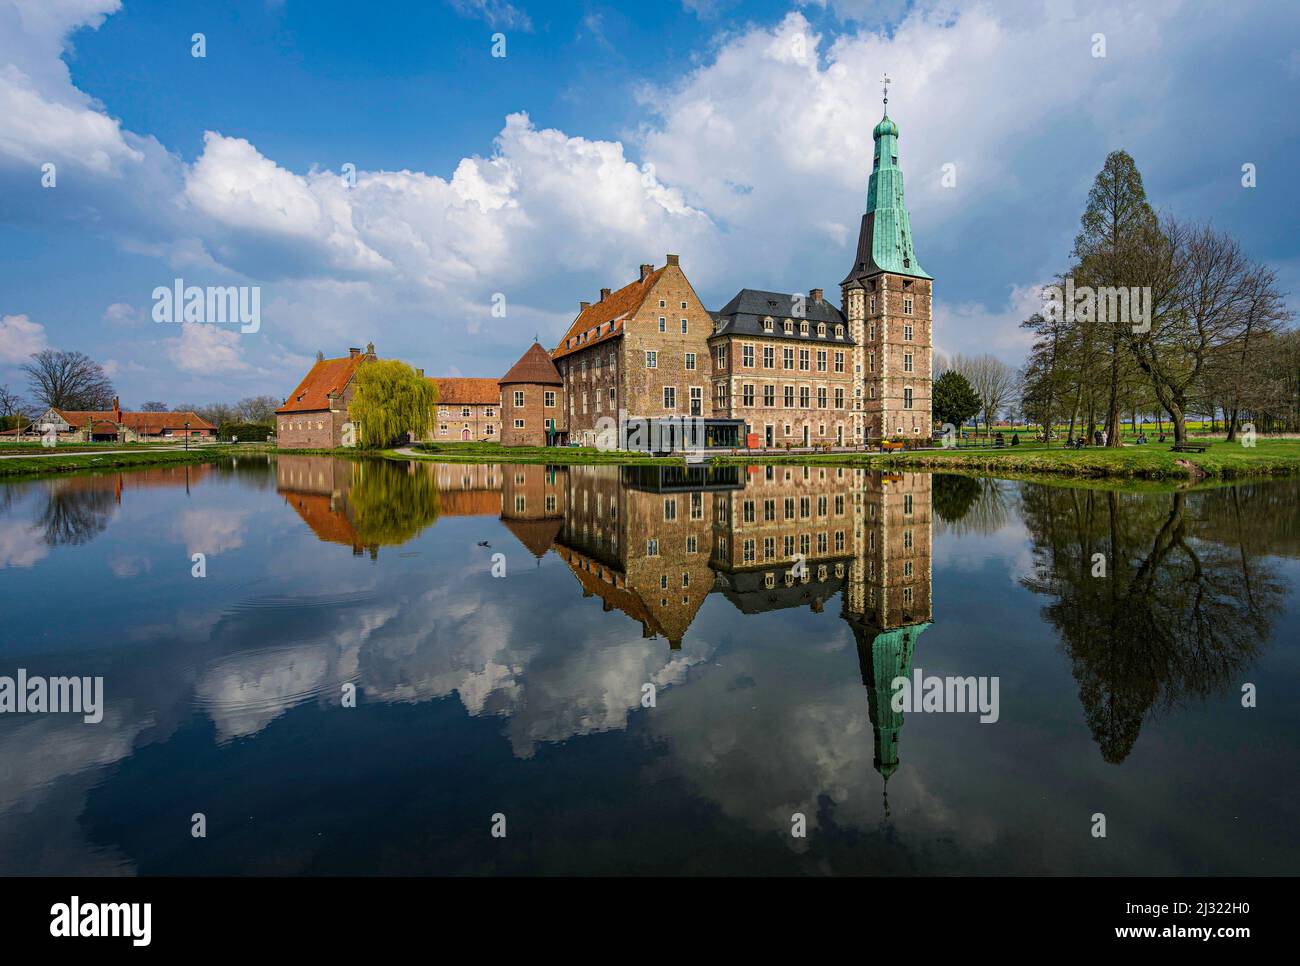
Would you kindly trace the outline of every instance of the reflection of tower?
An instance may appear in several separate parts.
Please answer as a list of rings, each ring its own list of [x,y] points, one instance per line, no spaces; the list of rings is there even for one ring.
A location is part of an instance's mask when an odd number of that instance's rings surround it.
[[[501,518],[503,523],[539,562],[550,549],[563,524],[567,492],[567,469],[533,464],[501,467]]]
[[[844,598],[844,614],[857,640],[863,683],[867,687],[875,750],[874,765],[887,781],[899,765],[898,743],[904,715],[892,709],[892,680],[911,675],[916,638],[931,624],[931,477],[927,474],[864,474],[861,499],[854,504],[856,554],[849,589]]]

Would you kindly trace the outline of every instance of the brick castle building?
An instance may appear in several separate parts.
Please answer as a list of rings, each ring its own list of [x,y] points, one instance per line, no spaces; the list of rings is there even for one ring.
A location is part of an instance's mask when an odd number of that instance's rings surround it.
[[[674,253],[662,265],[642,264],[636,279],[615,290],[603,287],[596,302],[585,302],[553,350],[533,344],[493,391],[491,379],[437,379],[441,395],[434,436],[436,440],[500,440],[503,445],[596,445],[602,431],[639,421],[692,416],[703,426],[703,446],[857,447],[887,439],[929,440],[932,434],[932,277],[923,270],[914,251],[898,153],[898,126],[886,114],[873,130],[873,161],[854,261],[840,284],[840,306],[832,304],[817,287],[804,294],[743,288],[717,312],[706,309]],[[338,405],[345,407],[354,359],[320,361],[281,410],[289,435],[280,435],[281,446],[321,445],[332,434]]]

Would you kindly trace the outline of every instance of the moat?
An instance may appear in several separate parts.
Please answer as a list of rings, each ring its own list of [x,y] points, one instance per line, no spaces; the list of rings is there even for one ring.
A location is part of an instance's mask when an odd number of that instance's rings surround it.
[[[820,466],[648,467],[435,464],[282,455],[0,485],[0,675],[102,677],[103,715],[0,713],[0,871],[6,874],[619,873],[702,874],[1287,873],[1300,861],[1300,652],[1300,480],[1265,481],[1205,489],[1130,490]],[[893,678],[978,680],[997,711],[893,707]]]

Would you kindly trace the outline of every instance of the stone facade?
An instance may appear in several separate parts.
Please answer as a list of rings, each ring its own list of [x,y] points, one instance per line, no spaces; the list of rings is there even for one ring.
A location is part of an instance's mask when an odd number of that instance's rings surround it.
[[[631,418],[695,415],[709,417],[714,416],[709,396],[708,339],[713,331],[713,319],[682,270],[678,256],[669,253],[662,268],[642,264],[639,278],[616,292],[604,289],[597,303],[582,303],[579,315],[553,355],[564,384],[564,402],[570,441],[593,446],[602,417],[618,419],[621,411]]]
[[[853,345],[839,311],[829,314],[830,322],[820,318],[797,317],[781,310],[791,308],[778,300],[791,300],[793,296],[781,295],[771,299],[773,310],[757,319],[758,324],[745,333],[733,333],[729,324],[710,340],[713,414],[745,420],[745,433],[757,435],[760,447],[825,445],[846,446],[854,443],[851,415],[854,400]],[[821,290],[813,290],[810,296],[818,306],[822,301]]]
[[[932,280],[885,273],[863,282],[863,286],[846,290],[844,296],[851,328],[861,346],[855,365],[862,365],[864,387],[862,408],[867,439],[896,438],[930,439],[932,428]]]

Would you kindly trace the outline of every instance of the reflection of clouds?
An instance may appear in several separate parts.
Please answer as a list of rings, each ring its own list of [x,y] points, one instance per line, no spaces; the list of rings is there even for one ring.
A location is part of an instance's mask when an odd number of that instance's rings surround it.
[[[995,563],[1005,570],[1011,583],[1017,586],[1028,575],[1033,574],[1036,568],[1029,530],[1018,517],[996,531],[981,535],[976,539],[936,531],[933,540],[933,559],[935,569],[949,569],[963,571],[981,571],[991,563]]]
[[[0,568],[8,567],[29,568],[49,554],[49,546],[45,539],[45,532],[43,527],[33,524],[19,524],[8,521],[0,530]]]
[[[187,554],[198,552],[214,554],[236,549],[243,545],[244,523],[247,513],[243,511],[220,509],[190,509],[178,514],[173,525],[173,535],[185,544]]]
[[[382,626],[395,612],[391,607],[362,614],[357,624],[339,629],[332,639],[289,647],[242,652],[218,662],[203,672],[195,686],[197,704],[211,717],[221,741],[256,734],[291,707],[313,699],[341,707],[343,684],[356,679],[358,647],[376,627]]]
[[[105,708],[103,720],[96,724],[86,724],[78,714],[46,714],[0,732],[0,816],[15,808],[29,810],[37,807],[56,781],[95,767],[113,763],[129,755],[137,736],[153,723],[149,720],[125,720],[121,710],[110,705]]]
[[[109,567],[114,576],[120,578],[129,578],[138,576],[142,573],[150,572],[153,564],[149,558],[137,555],[119,555],[109,559]]]
[[[760,666],[764,660],[728,652],[726,668],[711,668],[691,679],[689,699],[661,705],[649,720],[654,734],[671,741],[673,752],[659,767],[672,769],[690,782],[698,794],[716,803],[722,811],[760,831],[788,831],[792,813],[803,812],[814,828],[819,796],[828,795],[836,802],[835,818],[839,824],[871,825],[881,818],[881,778],[873,769],[874,745],[865,689],[852,681],[830,685],[820,692],[816,704],[805,704],[808,692],[804,687],[783,688],[781,668]],[[759,688],[733,689],[734,682],[744,675],[761,682]],[[796,847],[805,843],[791,838]]]

